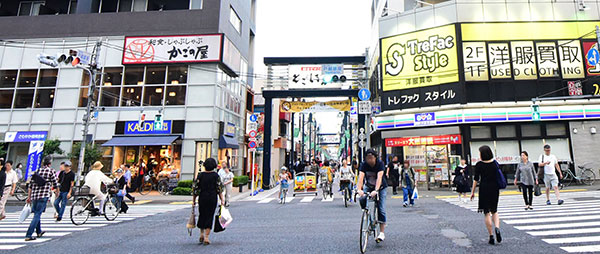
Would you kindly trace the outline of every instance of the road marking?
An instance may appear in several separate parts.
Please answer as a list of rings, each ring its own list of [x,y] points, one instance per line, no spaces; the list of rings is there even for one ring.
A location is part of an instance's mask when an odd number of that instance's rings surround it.
[[[0,244],[5,243],[26,243],[24,239],[25,238],[23,235],[23,238],[16,238],[0,239]],[[39,238],[34,241],[35,242],[44,242],[50,240],[50,238]]]
[[[500,196],[513,196],[522,195],[522,193],[516,190],[511,190],[507,191],[504,191],[500,193]],[[565,190],[560,190],[560,193],[583,192],[587,191],[587,189],[563,189]],[[459,195],[438,195],[440,196],[435,196],[436,199],[444,199],[451,198],[455,198]],[[475,195],[478,196],[477,192]]]
[[[295,199],[295,197],[287,197],[286,195],[285,202],[288,203]]]
[[[551,218],[535,219],[527,219],[507,220],[503,220],[505,223],[510,224],[525,224],[542,223],[555,222],[572,221],[589,220],[593,220],[600,219],[600,215],[588,215],[584,216],[572,216],[555,217]]]
[[[46,223],[42,223],[42,227],[45,228],[52,227],[50,228],[70,227],[76,226],[77,225],[69,224],[58,224]],[[10,225],[8,224],[0,224],[0,228],[18,227],[23,225],[27,227],[30,225],[28,224],[24,224],[10,223]],[[85,227],[100,227],[108,225],[109,224],[88,224],[86,221]]]
[[[600,228],[580,228],[576,229],[566,229],[558,230],[540,231],[536,231],[526,232],[531,235],[536,236],[541,236],[558,235],[577,234],[596,233],[600,233]]]
[[[0,245],[0,250],[11,250],[19,248],[26,246],[24,245]]]
[[[516,229],[521,230],[538,230],[549,229],[570,228],[576,228],[590,226],[600,226],[600,221],[596,221],[592,222],[586,222],[574,223],[552,224],[543,225],[523,226],[515,226]]]
[[[176,202],[172,202],[168,204],[175,205],[192,205],[193,203],[193,201],[178,201]]]
[[[45,231],[81,231],[91,229],[87,227],[79,227],[75,226],[68,228],[44,228],[43,224],[41,228]],[[0,228],[0,232],[4,232],[23,231],[27,231],[28,229],[28,225],[24,226],[26,227],[20,227],[4,228]]]
[[[320,201],[325,202],[333,202],[334,198],[335,197],[331,196],[328,198],[324,198]]]
[[[72,233],[70,232],[46,232],[44,235],[44,237],[53,237],[64,236]],[[0,233],[0,237],[24,237],[24,234],[22,233]]]
[[[588,236],[584,237],[575,237],[563,238],[559,238],[541,239],[544,241],[551,244],[558,244],[573,243],[592,242],[600,242],[600,236]]]
[[[138,201],[135,203],[129,205],[141,205],[146,204],[154,201],[152,200],[142,200]]]
[[[585,246],[580,246],[566,247],[562,247],[560,248],[568,252],[575,252],[579,253],[584,252],[599,252],[600,250],[600,245],[589,245]]]
[[[551,211],[553,212],[548,212],[538,213],[532,212],[531,214],[517,215],[508,215],[504,216],[500,213],[500,219],[524,218],[526,218],[537,217],[535,218],[544,217],[553,217],[562,216],[565,214],[560,214],[555,211]],[[593,209],[582,209],[586,211],[578,212],[574,212],[572,211],[567,214],[571,215],[575,215],[596,214],[600,214],[600,210],[596,209],[592,210]]]
[[[315,197],[314,196],[310,196],[308,197],[303,197],[301,201],[299,202],[302,203],[308,203],[313,201]]]
[[[275,200],[275,198],[263,198],[265,199],[259,201],[257,202],[261,204],[264,203],[268,203],[273,200]]]

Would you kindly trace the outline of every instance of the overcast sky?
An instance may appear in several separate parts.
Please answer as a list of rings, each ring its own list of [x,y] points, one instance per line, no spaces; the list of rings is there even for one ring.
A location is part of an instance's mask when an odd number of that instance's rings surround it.
[[[263,57],[323,56],[350,56],[363,55],[368,45],[371,25],[370,16],[371,0],[257,0],[256,25],[257,29],[255,51],[255,73],[260,74],[266,74],[263,62]],[[316,117],[325,132],[336,132],[340,123],[331,123],[331,119],[337,119],[337,113],[319,113]]]

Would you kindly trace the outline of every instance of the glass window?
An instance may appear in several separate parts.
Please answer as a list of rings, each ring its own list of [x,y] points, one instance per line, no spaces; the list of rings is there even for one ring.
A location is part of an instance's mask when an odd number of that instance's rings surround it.
[[[166,103],[166,105],[185,105],[186,91],[186,86],[167,86]]]
[[[52,108],[55,94],[55,89],[38,89],[36,94],[35,107],[38,108]]]
[[[147,86],[145,87],[144,96],[144,105],[151,105],[153,106],[158,105],[162,105],[162,103],[164,92],[164,86]]]
[[[488,126],[471,126],[471,138],[476,139],[484,139],[492,138],[491,133],[491,128]]]
[[[25,1],[20,3],[19,10],[19,16],[35,16],[39,14],[40,8],[44,3],[44,1]]]
[[[546,124],[546,131],[548,136],[562,136],[566,135],[567,129],[566,125],[562,123],[552,123],[550,124]]]
[[[14,108],[28,108],[32,107],[33,98],[34,94],[34,90],[32,89],[20,89],[16,91]]]
[[[119,106],[119,99],[121,88],[121,87],[104,86],[102,89],[100,101],[99,105],[102,106]]]
[[[72,14],[76,13],[77,5],[77,1],[75,0],[71,0],[70,3],[69,8],[69,12],[67,13]]]
[[[127,85],[142,85],[143,83],[144,71],[144,67],[126,67],[125,70],[125,79],[124,84]]]
[[[56,69],[41,69],[40,72],[39,82],[38,87],[56,87],[57,78],[58,70]]]
[[[102,0],[102,4],[101,11],[102,13],[115,12],[117,11],[117,6],[118,0]]]
[[[133,11],[138,12],[146,11],[146,0],[134,0]]]
[[[233,8],[234,7],[230,7],[230,22],[239,34],[240,32],[241,34],[242,26],[242,22],[240,18]]]
[[[124,87],[123,90],[121,102],[121,106],[140,106],[141,102],[142,88],[140,87]]]
[[[166,66],[148,66],[146,70],[146,76],[145,83],[148,84],[165,84],[165,80]]]
[[[187,83],[188,70],[188,66],[187,65],[185,66],[169,66],[168,69],[168,73],[167,84],[183,84]]]
[[[0,108],[11,108],[12,104],[13,97],[14,93],[14,90],[0,90]]]
[[[191,8],[192,9],[202,9],[203,1],[204,0],[190,0],[192,1]]]
[[[35,86],[37,79],[38,70],[21,70],[19,74],[18,85],[18,87],[35,87]]]
[[[513,125],[500,125],[496,126],[496,136],[499,138],[511,138],[516,137],[516,127]]]
[[[524,124],[526,125],[521,125],[521,130],[523,138],[524,137],[540,137],[541,135],[541,129],[539,124]]]
[[[546,139],[546,144],[550,145],[551,147],[551,154],[555,155],[559,161],[571,161],[571,157],[569,148],[569,144],[568,139]]]
[[[87,106],[88,92],[88,87],[82,87],[80,90],[80,96],[79,103],[79,107],[85,107]],[[94,98],[97,98],[98,96],[98,91],[97,89],[94,93]]]
[[[484,145],[488,145],[491,148],[495,156],[495,149],[494,142],[492,141],[473,141],[475,142],[470,142],[471,156],[471,164],[474,165],[479,161],[480,161],[480,157],[479,148],[480,147]]]
[[[133,3],[133,0],[120,0],[119,3],[119,7],[118,11],[121,12],[131,12]]]
[[[532,140],[523,140],[521,141],[521,145],[522,151],[524,151],[528,152],[529,156],[529,160],[533,162],[538,162],[539,157],[543,152],[544,141],[541,139],[534,139]]]
[[[496,141],[496,160],[501,164],[516,164],[520,162],[519,142],[516,140],[513,141]]]
[[[16,83],[17,74],[17,70],[0,70],[0,88],[14,88]]]
[[[122,85],[122,80],[123,70],[120,66],[115,68],[104,68],[103,85],[106,86]]]

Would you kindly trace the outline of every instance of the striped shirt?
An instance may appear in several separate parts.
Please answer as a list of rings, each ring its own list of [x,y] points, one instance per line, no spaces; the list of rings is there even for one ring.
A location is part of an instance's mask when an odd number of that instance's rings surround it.
[[[47,198],[51,196],[51,188],[57,188],[58,182],[56,176],[55,170],[50,167],[44,167],[39,169],[36,173],[46,180],[45,185],[41,186],[36,185],[34,181],[31,181],[29,185],[31,190],[31,201],[36,200],[44,198]]]

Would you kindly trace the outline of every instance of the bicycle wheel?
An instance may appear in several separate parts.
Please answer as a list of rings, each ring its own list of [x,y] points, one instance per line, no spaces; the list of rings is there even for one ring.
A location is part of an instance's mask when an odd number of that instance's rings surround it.
[[[326,199],[327,195],[327,189],[326,185],[324,185],[322,191],[323,195],[323,199]]]
[[[83,224],[89,219],[91,206],[92,203],[90,199],[84,197],[80,197],[75,200],[72,205],[70,211],[70,216],[71,222],[75,225],[81,225]]]
[[[377,239],[380,230],[377,219],[378,210],[376,202],[373,203],[375,203],[373,208],[372,211],[371,218],[371,222],[373,233],[373,237],[376,239]],[[378,243],[380,242],[376,240],[376,242]]]
[[[27,198],[27,193],[21,187],[17,187],[15,191],[15,196],[17,200],[21,201],[25,201]]]
[[[285,204],[286,200],[287,192],[284,188],[284,190],[282,190],[282,204]]]
[[[152,190],[152,182],[150,181],[144,181],[140,187],[139,192],[141,195],[145,195],[149,194]]]
[[[595,180],[595,174],[592,170],[588,169],[582,171],[582,180],[584,184],[589,185],[593,185],[593,184]]]
[[[343,191],[344,206],[347,207],[348,207],[348,192],[347,188],[344,188]]]
[[[368,238],[370,229],[370,224],[368,210],[364,209],[363,208],[363,212],[361,220],[361,225],[360,234],[359,245],[361,253],[365,253],[368,242]]]
[[[567,187],[571,185],[570,184],[574,181],[574,178],[572,174],[567,173],[564,177],[562,181],[563,186]]]
[[[120,211],[121,210],[117,208],[116,203],[117,202],[116,198],[112,198],[108,195],[104,203],[104,215],[106,219],[106,220],[111,221],[115,220],[117,217]]]
[[[167,181],[163,180],[159,182],[157,187],[158,191],[161,195],[167,195],[169,191],[169,187]]]

